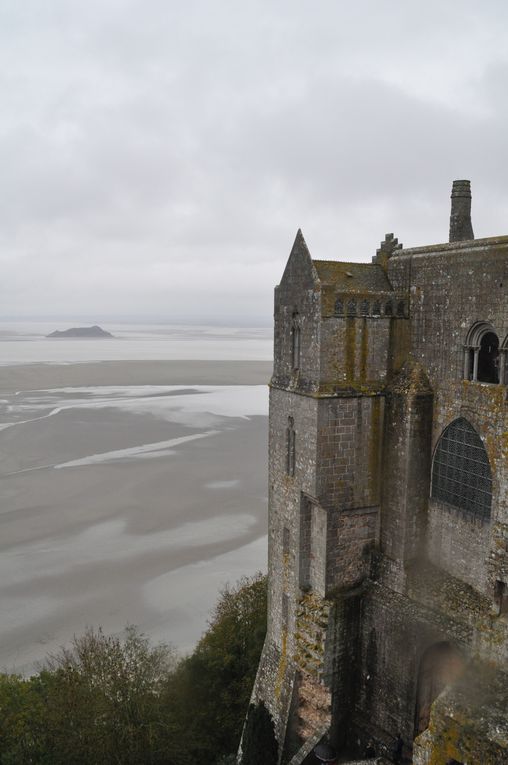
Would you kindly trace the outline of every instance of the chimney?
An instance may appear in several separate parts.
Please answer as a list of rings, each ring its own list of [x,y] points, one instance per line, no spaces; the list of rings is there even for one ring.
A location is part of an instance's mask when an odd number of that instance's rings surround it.
[[[474,239],[474,235],[471,220],[471,192],[469,180],[455,180],[453,183],[451,197],[451,213],[450,218],[449,241],[454,242]]]

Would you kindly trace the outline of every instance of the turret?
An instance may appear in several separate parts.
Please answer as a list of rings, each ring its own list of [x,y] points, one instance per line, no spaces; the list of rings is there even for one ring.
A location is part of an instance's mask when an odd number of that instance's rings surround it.
[[[474,236],[471,219],[471,192],[469,180],[455,180],[453,183],[451,197],[451,209],[449,235],[449,241],[454,242],[474,239]]]

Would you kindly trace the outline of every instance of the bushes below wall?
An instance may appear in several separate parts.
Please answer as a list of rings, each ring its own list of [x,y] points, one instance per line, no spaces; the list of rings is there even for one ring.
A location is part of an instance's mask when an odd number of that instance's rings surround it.
[[[208,629],[190,656],[179,659],[173,649],[165,645],[152,646],[147,638],[130,626],[121,637],[104,635],[101,630],[88,630],[67,649],[48,659],[41,673],[28,679],[13,675],[0,675],[0,765],[113,765],[192,765],[197,762],[221,763],[237,750],[266,629],[266,578],[258,575],[223,591],[212,615]]]

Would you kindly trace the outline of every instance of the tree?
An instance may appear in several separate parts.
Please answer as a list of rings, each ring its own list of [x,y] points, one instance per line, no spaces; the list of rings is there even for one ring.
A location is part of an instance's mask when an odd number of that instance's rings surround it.
[[[75,637],[71,645],[47,659],[38,675],[28,679],[0,674],[0,765],[178,765],[192,765],[196,762],[227,763],[237,750],[266,628],[266,578],[259,575],[224,590],[214,610],[208,629],[191,655],[177,663],[173,650],[166,645],[151,646],[147,638],[131,626],[122,636],[107,636],[100,630],[88,629],[83,636]]]
[[[54,765],[114,765],[186,765],[185,757],[173,746],[174,733],[168,711],[160,701],[175,665],[174,652],[165,645],[150,646],[148,639],[133,628],[127,628],[123,637],[107,636],[100,630],[89,629],[83,636],[74,638],[72,645],[49,658],[38,676],[25,680],[11,676],[3,676],[0,685],[0,764],[7,765],[18,763],[42,763]]]
[[[278,759],[278,746],[275,734],[273,721],[269,712],[262,702],[256,705],[250,704],[245,727],[242,745],[242,765],[259,765],[260,762],[264,765],[277,765]]]
[[[266,576],[258,575],[251,578],[244,578],[233,588],[227,587],[222,593],[212,615],[209,626],[192,655],[182,662],[173,676],[168,691],[168,703],[188,744],[189,750],[195,761],[215,763],[220,756],[235,753],[238,748],[243,724],[247,710],[266,630]]]
[[[42,763],[45,750],[45,708],[38,678],[26,680],[16,675],[0,675],[0,765],[15,765],[19,763]]]
[[[48,681],[47,704],[55,763],[121,763],[125,765],[137,763],[173,763],[176,753],[171,751],[168,729],[172,726],[160,698],[176,665],[174,651],[164,644],[151,646],[148,639],[133,627],[125,629],[123,637],[105,635],[101,630],[88,629],[83,636],[75,638],[69,649],[64,649],[49,659],[41,676]]]

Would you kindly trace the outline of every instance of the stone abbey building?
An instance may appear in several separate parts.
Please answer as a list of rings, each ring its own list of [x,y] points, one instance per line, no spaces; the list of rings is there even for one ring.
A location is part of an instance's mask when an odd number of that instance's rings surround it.
[[[406,249],[389,233],[371,263],[313,260],[299,231],[280,284],[275,291],[275,357],[271,386],[269,455],[269,626],[252,698],[264,702],[273,716],[284,763],[316,762],[311,749],[322,740],[360,760],[368,744],[389,762],[397,742],[403,761],[429,765],[488,765],[508,762],[508,236],[474,240],[470,214],[471,194],[468,180],[453,183],[449,243]]]

